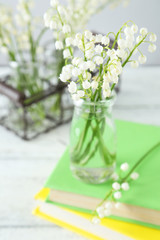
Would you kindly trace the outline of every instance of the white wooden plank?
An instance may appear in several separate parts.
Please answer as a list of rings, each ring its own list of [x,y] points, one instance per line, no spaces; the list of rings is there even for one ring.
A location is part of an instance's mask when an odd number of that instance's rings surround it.
[[[43,226],[38,227],[32,226],[34,227],[20,227],[6,228],[0,229],[0,236],[1,240],[16,240],[20,239],[27,240],[51,240],[49,239],[56,240],[68,240],[66,239],[73,240],[84,240],[86,239],[78,235],[72,233],[64,229],[52,227],[55,225],[51,224],[50,227],[46,227],[42,225]]]

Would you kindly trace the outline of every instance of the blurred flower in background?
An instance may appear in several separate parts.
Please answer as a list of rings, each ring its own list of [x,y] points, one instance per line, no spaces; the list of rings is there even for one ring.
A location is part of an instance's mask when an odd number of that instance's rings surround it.
[[[61,4],[59,0],[51,0],[50,3],[51,7],[48,10],[44,15],[45,26],[53,30],[54,30],[54,35],[55,39],[59,41],[57,44],[56,45],[57,49],[62,49],[64,45],[60,41],[62,41],[62,42],[68,37],[65,44],[69,45],[70,40],[69,37],[73,37],[76,33],[85,29],[87,24],[93,15],[94,15],[101,11],[102,9],[108,5],[113,7],[114,6],[115,7],[121,3],[125,3],[127,1],[125,0],[102,0],[98,1],[94,0],[79,0],[81,1],[75,0],[68,0],[66,5],[62,4]]]
[[[62,53],[59,51],[55,51],[54,45],[49,42],[45,42],[47,29],[43,23],[43,17],[35,16],[33,13],[34,1],[20,0],[19,1],[16,7],[16,14],[13,9],[4,5],[0,5],[0,13],[1,17],[0,28],[0,50],[2,54],[5,53],[8,58],[10,68],[9,75],[0,80],[0,92],[8,97],[7,105],[4,104],[5,114],[0,114],[0,123],[9,129],[13,130],[17,134],[25,139],[30,139],[45,131],[65,122],[71,119],[72,113],[72,104],[69,98],[69,94],[65,90],[66,85],[62,83],[59,83],[59,75],[64,64]],[[52,34],[51,35],[51,42],[53,43],[54,41]]]

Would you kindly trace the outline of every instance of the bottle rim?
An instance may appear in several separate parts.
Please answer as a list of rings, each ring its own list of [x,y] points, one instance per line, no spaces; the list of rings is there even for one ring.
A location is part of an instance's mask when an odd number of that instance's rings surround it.
[[[77,108],[88,107],[92,107],[90,106],[97,107],[107,107],[105,108],[111,107],[113,106],[116,100],[116,94],[114,90],[113,93],[111,97],[110,98],[95,102],[90,101],[86,101],[83,99],[79,99],[81,100],[75,101],[73,102],[75,107]]]

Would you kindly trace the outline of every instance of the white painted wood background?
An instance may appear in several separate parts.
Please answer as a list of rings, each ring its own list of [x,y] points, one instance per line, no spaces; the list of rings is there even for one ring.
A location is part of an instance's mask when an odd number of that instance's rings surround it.
[[[32,216],[31,212],[35,205],[34,199],[33,198],[35,193],[39,191],[50,173],[65,149],[67,144],[69,141],[69,130],[70,124],[67,124],[58,128],[47,134],[41,136],[37,139],[30,142],[23,141],[10,132],[0,127],[0,240],[73,240],[80,240],[85,239],[79,236],[45,221]],[[116,104],[114,108],[114,114],[115,118],[157,125],[160,125],[160,66],[158,67],[146,67],[134,70],[130,69],[124,71],[121,92],[117,98]]]

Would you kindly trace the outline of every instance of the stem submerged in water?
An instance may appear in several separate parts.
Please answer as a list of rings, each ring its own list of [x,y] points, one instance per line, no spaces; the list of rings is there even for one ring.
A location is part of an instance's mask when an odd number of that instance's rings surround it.
[[[72,149],[71,154],[74,163],[80,166],[87,166],[88,162],[93,160],[93,158],[98,157],[97,161],[99,168],[102,163],[103,166],[105,163],[105,167],[112,166],[115,160],[115,153],[111,153],[105,141],[108,139],[104,139],[104,134],[107,134],[106,130],[106,126],[109,127],[109,126],[106,122],[106,114],[108,110],[106,105],[105,104],[105,103],[98,105],[94,105],[94,103],[90,105],[85,106],[85,102],[82,107],[80,115],[82,114],[82,116],[80,116],[80,121],[85,121],[83,130],[82,130],[80,135],[76,144],[72,143],[76,146]],[[88,113],[89,111],[88,116],[83,117],[83,111],[85,115],[86,110]],[[100,161],[101,163],[100,165],[98,162]]]

